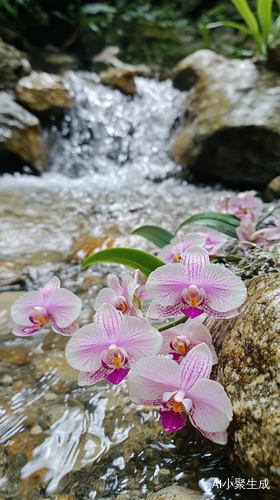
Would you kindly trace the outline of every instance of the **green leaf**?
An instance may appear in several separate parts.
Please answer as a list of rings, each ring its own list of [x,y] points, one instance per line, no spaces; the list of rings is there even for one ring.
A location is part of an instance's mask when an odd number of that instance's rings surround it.
[[[268,38],[269,35],[271,31],[272,13],[272,6],[273,0],[258,0],[257,5],[257,11],[258,17],[262,30],[265,44],[267,44]]]
[[[184,226],[186,225],[193,224],[209,227],[227,235],[233,238],[237,237],[235,229],[240,225],[240,220],[236,217],[231,215],[218,213],[214,212],[208,212],[204,213],[198,214],[191,217],[182,223],[179,227],[176,232]]]
[[[82,7],[83,12],[86,14],[90,14],[94,15],[100,13],[100,12],[109,13],[115,13],[116,11],[117,10],[113,7],[109,6],[106,4],[96,3],[92,3],[94,4],[87,4],[83,6]]]
[[[246,26],[239,23],[228,21],[223,22],[224,27],[225,26],[232,27],[239,30],[249,34],[251,34],[250,30]]]
[[[241,15],[248,27],[250,32],[254,39],[256,43],[258,49],[261,54],[263,53],[263,46],[262,39],[259,32],[259,28],[257,20],[250,8],[246,0],[231,0],[231,1],[235,6]]]
[[[129,267],[133,269],[139,269],[147,278],[150,273],[160,266],[164,265],[164,263],[156,257],[150,254],[136,249],[126,248],[116,247],[118,248],[112,248],[100,251],[90,256],[83,262],[81,268],[86,267],[92,264],[98,263],[102,263],[106,262],[111,263],[122,264]]]
[[[164,229],[160,228],[156,226],[149,225],[145,225],[138,228],[131,233],[134,235],[139,235],[145,237],[145,238],[153,243],[160,248],[162,248],[166,245],[170,243],[171,239],[174,238],[174,235]]]

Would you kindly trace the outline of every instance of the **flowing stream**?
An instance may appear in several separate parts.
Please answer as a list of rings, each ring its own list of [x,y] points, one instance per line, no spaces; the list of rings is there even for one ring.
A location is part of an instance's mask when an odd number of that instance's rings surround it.
[[[211,188],[199,188],[180,181],[180,169],[169,156],[172,134],[183,118],[184,94],[174,89],[170,81],[159,82],[136,77],[138,95],[132,99],[98,84],[94,74],[69,72],[64,79],[75,94],[75,106],[67,113],[59,126],[53,121],[52,127],[43,133],[44,171],[41,177],[17,174],[13,176],[6,174],[0,178],[0,268],[15,278],[0,288],[0,344],[0,496],[4,498],[59,498],[64,499],[113,498],[121,494],[120,500],[144,498],[149,494],[174,483],[208,493],[207,498],[262,498],[259,492],[237,491],[228,483],[245,474],[229,464],[227,448],[212,444],[189,426],[173,435],[164,435],[157,411],[138,406],[131,402],[125,380],[117,387],[103,381],[91,387],[81,388],[77,386],[77,372],[68,366],[64,358],[65,339],[47,329],[27,339],[14,337],[11,333],[10,306],[23,290],[32,290],[44,285],[55,272],[63,286],[78,294],[84,303],[79,325],[92,321],[94,300],[99,290],[105,285],[108,272],[120,273],[120,266],[100,264],[81,271],[80,262],[90,249],[108,244],[151,250],[153,246],[140,237],[130,235],[132,230],[143,224],[156,224],[172,231],[187,217],[199,212],[215,210],[217,200],[224,192]],[[210,492],[215,479],[224,485]]]

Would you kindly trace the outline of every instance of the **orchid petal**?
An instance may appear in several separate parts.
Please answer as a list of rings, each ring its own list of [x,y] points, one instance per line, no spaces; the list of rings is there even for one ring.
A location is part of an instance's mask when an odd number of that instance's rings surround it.
[[[100,291],[97,296],[94,303],[94,309],[97,311],[100,306],[105,303],[113,304],[113,301],[116,297],[116,295],[114,291],[110,288],[105,288],[101,290]]]
[[[136,362],[139,358],[155,355],[159,352],[162,342],[162,337],[158,330],[152,327],[145,319],[131,316],[126,316],[120,326],[118,338],[116,343],[119,347],[123,347],[134,359]]]
[[[204,325],[197,323],[192,326],[193,327],[189,330],[188,337],[188,338],[191,342],[192,343],[196,345],[199,344],[204,343],[210,347],[212,343],[212,339],[209,331]]]
[[[196,284],[199,280],[200,273],[203,267],[210,263],[209,256],[205,249],[199,246],[194,245],[188,248],[183,254],[181,258],[181,264],[185,265],[187,269],[189,285]]]
[[[47,311],[53,315],[56,323],[58,327],[62,328],[66,327],[72,323],[79,315],[81,311],[81,299],[76,296],[75,294],[70,291],[63,288],[57,288],[50,294],[47,300],[43,304]]]
[[[157,302],[158,302],[163,306],[171,306],[176,304],[183,290],[192,284],[188,281],[187,268],[181,264],[167,264],[158,268],[150,274],[146,285],[146,289],[149,296]]]
[[[108,277],[108,284],[111,289],[115,292],[115,296],[123,295],[123,290],[120,284],[120,283],[119,279],[115,276],[111,274],[109,274]]]
[[[190,411],[192,407],[192,401],[190,399],[186,398],[185,397],[182,401],[182,402],[184,406],[185,412],[188,414]]]
[[[189,416],[190,422],[191,422],[193,426],[197,428],[204,436],[215,443],[222,445],[228,444],[227,443],[227,433],[226,431],[218,432],[214,432],[212,433],[204,431],[197,426],[190,415]]]
[[[161,410],[159,411],[162,423],[165,433],[170,433],[176,431],[180,429],[184,426],[186,422],[182,415],[178,412],[176,412],[172,410]]]
[[[112,343],[112,339],[108,337],[107,333],[100,324],[92,323],[82,327],[82,328],[72,335],[65,349],[66,358],[69,365],[78,370],[85,372],[94,372],[100,368],[103,353],[107,353],[108,349]]]
[[[172,392],[177,391],[180,386],[180,381],[181,371],[180,366],[169,358],[157,356],[152,356],[150,357],[143,358],[133,364],[132,368],[128,376],[129,384],[134,399],[147,401],[147,405],[152,405],[154,400],[159,400],[164,392]]]
[[[32,322],[29,319],[30,313],[35,307],[39,307],[43,305],[43,296],[41,292],[37,291],[32,291],[20,296],[14,303],[11,308],[11,316],[14,322],[18,324],[28,326],[33,326]]]
[[[97,382],[105,378],[105,374],[106,375],[112,371],[112,370],[107,369],[102,366],[102,367],[93,373],[89,372],[84,372],[80,371],[78,377],[78,385],[81,386],[87,386],[92,385]]]
[[[191,389],[187,390],[187,396],[192,400],[193,404],[192,419],[197,427],[207,432],[218,432],[226,430],[232,418],[232,406],[228,397],[225,392],[223,387],[217,381],[201,379],[196,382]]]
[[[238,315],[239,313],[238,309],[233,309],[229,311],[224,312],[220,312],[213,309],[206,304],[206,305],[202,306],[204,307],[204,311],[210,316],[217,318],[227,319],[232,318]]]
[[[56,332],[66,336],[70,336],[74,334],[75,332],[79,330],[79,326],[75,321],[73,322],[69,325],[67,327],[61,328],[56,324],[55,319],[53,315],[50,315],[50,317],[52,325],[53,330]]]
[[[181,301],[179,301],[174,305],[165,307],[153,301],[152,301],[147,312],[146,317],[153,318],[164,318],[173,317],[177,316],[181,314],[181,309],[182,305]]]
[[[246,288],[241,279],[223,266],[216,264],[211,264],[204,266],[201,272],[199,285],[205,290],[208,301],[208,306],[216,311],[225,312],[239,307],[244,301],[246,297]]]
[[[124,316],[121,311],[119,311],[112,305],[107,303],[103,303],[98,309],[95,315],[94,320],[95,323],[101,325],[106,332],[108,339],[115,340],[117,337],[120,323],[124,320]]]
[[[196,307],[192,307],[184,308],[182,306],[181,311],[185,316],[186,316],[191,319],[194,319],[199,316],[203,314],[204,311],[203,310]]]
[[[42,290],[42,292],[41,292],[44,298],[44,302],[48,299],[50,295],[55,289],[60,288],[60,281],[57,276],[53,276],[51,279]]]
[[[16,324],[13,328],[12,333],[17,336],[26,336],[34,334],[36,332],[45,325],[40,326],[40,325],[27,326],[23,325]]]
[[[188,353],[183,360],[180,366],[182,372],[181,377],[181,381],[180,385],[187,393],[189,398],[189,392],[192,386],[200,379],[209,378],[211,372],[212,366],[212,356],[208,346],[205,344],[199,344],[188,352]]]

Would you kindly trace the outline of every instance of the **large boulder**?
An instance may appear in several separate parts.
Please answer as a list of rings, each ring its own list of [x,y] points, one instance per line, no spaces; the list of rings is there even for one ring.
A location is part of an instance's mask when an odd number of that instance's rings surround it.
[[[20,79],[15,89],[15,94],[18,101],[32,110],[41,112],[50,110],[53,111],[71,107],[73,103],[74,97],[66,88],[62,79],[60,76],[43,72],[39,73],[34,72],[30,75]]]
[[[207,320],[218,355],[218,363],[214,372],[214,378],[223,385],[233,405],[233,422],[229,429],[229,436],[233,442],[234,452],[238,462],[243,464],[246,475],[261,479],[268,478],[272,487],[280,488],[280,376],[279,371],[280,357],[280,273],[257,277],[249,281],[247,298],[238,317],[228,320]]]
[[[189,90],[186,101],[187,117],[183,129],[179,131],[172,149],[173,156],[178,163],[187,168],[186,177],[192,181],[215,182],[219,181],[235,186],[263,188],[270,181],[280,173],[280,74],[256,65],[249,60],[229,60],[208,50],[201,50],[191,55],[178,64],[173,73],[174,85],[182,90]]]
[[[0,90],[10,89],[14,88],[19,78],[30,73],[31,69],[29,61],[14,47],[12,45],[6,44],[0,37]]]
[[[1,168],[4,162],[3,158],[8,159],[11,154],[20,158],[28,165],[35,168],[39,168],[38,162],[40,155],[41,141],[40,143],[41,127],[39,119],[15,102],[9,94],[5,92],[0,92],[0,148]]]

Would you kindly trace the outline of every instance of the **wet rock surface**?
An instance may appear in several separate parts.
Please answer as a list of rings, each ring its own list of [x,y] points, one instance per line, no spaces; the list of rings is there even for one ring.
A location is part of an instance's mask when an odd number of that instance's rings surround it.
[[[4,92],[0,92],[0,146],[1,170],[4,163],[8,164],[10,155],[18,157],[27,164],[35,168],[39,168],[40,147],[41,145],[40,140],[41,128],[39,120],[32,114],[14,101],[8,93]]]
[[[19,78],[29,74],[31,70],[30,64],[28,60],[14,47],[6,43],[0,38],[0,90],[10,89],[14,88]]]
[[[71,108],[74,98],[74,96],[69,92],[60,76],[43,72],[39,73],[33,72],[32,74],[19,80],[15,89],[15,94],[18,101],[32,110],[41,112],[44,111],[54,110],[67,108]]]
[[[264,192],[264,199],[266,202],[270,202],[272,201],[280,198],[280,176],[277,176],[268,184]]]
[[[165,488],[155,493],[150,496],[148,496],[149,500],[198,500],[202,498],[201,494],[192,490],[176,486],[170,486],[172,487]]]
[[[233,423],[230,427],[230,434],[234,444],[234,453],[245,469],[250,471],[253,478],[260,478],[269,477],[275,488],[280,486],[280,449],[279,445],[280,427],[279,385],[280,341],[280,274],[257,277],[248,282],[248,294],[239,316],[230,320],[207,320],[215,345],[219,361],[213,376],[224,386],[233,405],[234,418]]]
[[[151,69],[146,65],[142,64],[136,65],[127,64],[120,60],[117,56],[120,51],[119,47],[113,46],[107,46],[102,52],[97,55],[93,58],[93,65],[94,63],[93,69],[97,69],[99,65],[103,65],[107,69],[109,65],[116,68],[125,70],[133,73],[134,75],[146,77],[151,77],[152,73]]]
[[[137,94],[136,85],[135,86],[134,76],[132,72],[125,69],[119,68],[111,68],[111,69],[104,71],[100,73],[100,84],[107,85],[114,89],[116,89],[126,95],[133,95]]]
[[[187,178],[191,181],[215,182],[219,181],[234,186],[246,186],[262,188],[280,173],[280,126],[278,118],[280,109],[280,76],[278,72],[269,71],[246,60],[228,60],[209,51],[203,50],[190,55],[179,64],[173,73],[174,83],[177,88],[188,90],[193,85],[186,99],[187,118],[184,127],[177,135],[172,151],[176,161],[187,168]]]

